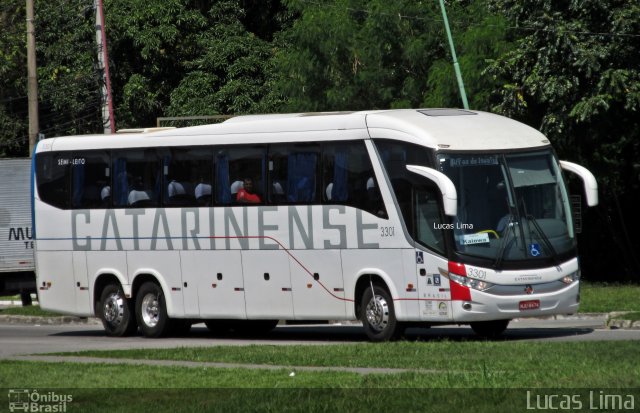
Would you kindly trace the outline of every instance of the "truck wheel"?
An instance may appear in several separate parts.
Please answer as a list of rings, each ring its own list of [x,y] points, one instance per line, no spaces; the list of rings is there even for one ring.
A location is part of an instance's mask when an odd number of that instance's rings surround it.
[[[390,340],[396,337],[399,331],[399,324],[396,319],[393,301],[387,290],[378,285],[373,285],[373,291],[369,287],[365,289],[362,296],[360,312],[365,333],[370,340],[375,342],[386,341]]]
[[[27,292],[21,292],[20,295],[23,308],[24,307],[33,305],[32,304],[32,302],[31,293]]]
[[[492,339],[499,337],[506,329],[510,321],[511,320],[495,320],[493,321],[487,321],[477,322],[471,323],[471,327],[475,333],[479,336],[483,338]]]
[[[100,300],[97,304],[96,313],[102,322],[107,335],[116,337],[133,335],[137,330],[137,324],[133,314],[130,301],[125,296],[121,286],[113,283],[105,286],[101,293]]]
[[[164,336],[170,332],[171,328],[171,324],[167,314],[166,305],[162,288],[157,284],[153,282],[145,282],[140,288],[136,297],[136,315],[138,323],[143,333],[146,337],[155,338]]]

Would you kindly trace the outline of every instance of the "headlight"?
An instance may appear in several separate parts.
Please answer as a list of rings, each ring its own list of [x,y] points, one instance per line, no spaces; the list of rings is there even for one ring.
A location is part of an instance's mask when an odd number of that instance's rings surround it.
[[[580,280],[580,276],[580,270],[565,276],[560,280],[567,285]]]
[[[454,274],[450,272],[448,277],[453,281],[464,286],[477,290],[482,291],[486,290],[493,286],[494,284],[488,282],[470,278]]]

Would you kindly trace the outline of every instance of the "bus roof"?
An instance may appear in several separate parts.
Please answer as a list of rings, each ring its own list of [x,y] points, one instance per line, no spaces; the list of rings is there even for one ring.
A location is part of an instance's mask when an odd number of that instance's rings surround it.
[[[458,150],[503,150],[542,147],[550,145],[548,139],[535,129],[505,117],[484,112],[454,109],[399,109],[372,111],[280,114],[239,116],[217,124],[171,129],[133,130],[129,133],[85,135],[81,137],[62,137],[43,140],[38,145],[37,151],[85,149],[176,146],[185,145],[216,145],[248,143],[293,142],[377,138],[397,139],[435,149]]]

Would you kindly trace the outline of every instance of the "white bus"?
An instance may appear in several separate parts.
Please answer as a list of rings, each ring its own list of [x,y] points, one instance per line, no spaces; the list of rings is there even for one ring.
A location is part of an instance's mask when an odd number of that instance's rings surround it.
[[[561,168],[581,176],[589,206],[597,203],[597,184],[592,174],[578,165],[557,160],[548,140],[536,130],[512,120],[492,114],[465,110],[427,109],[252,116],[238,116],[221,124],[137,133],[54,138],[41,141],[36,148],[34,196],[37,279],[40,303],[44,309],[101,319],[108,335],[123,336],[138,330],[150,338],[188,330],[192,323],[204,321],[210,329],[269,330],[280,320],[362,320],[367,337],[375,341],[391,339],[409,325],[468,324],[481,336],[494,336],[503,332],[512,318],[573,313],[578,310],[580,273],[570,203]]]

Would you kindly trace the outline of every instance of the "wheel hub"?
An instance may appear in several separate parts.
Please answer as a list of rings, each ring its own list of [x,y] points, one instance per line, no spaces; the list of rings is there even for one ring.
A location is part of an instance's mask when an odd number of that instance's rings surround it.
[[[158,296],[150,293],[145,295],[141,304],[141,312],[142,318],[145,324],[150,327],[155,327],[159,320],[159,309]]]
[[[106,321],[113,325],[118,325],[122,322],[124,315],[124,299],[121,295],[117,293],[112,293],[105,301],[103,314]]]
[[[379,332],[385,329],[389,322],[389,307],[387,301],[381,295],[375,295],[369,302],[366,308],[366,318],[368,323],[374,330]]]

